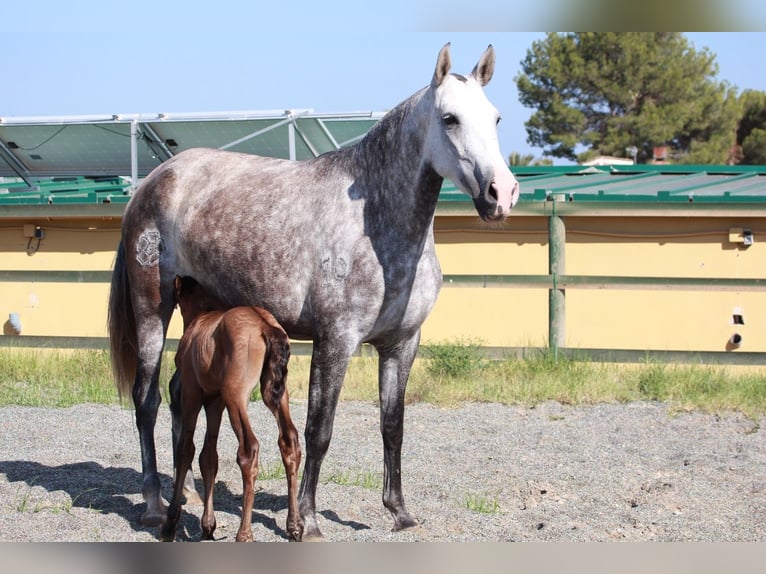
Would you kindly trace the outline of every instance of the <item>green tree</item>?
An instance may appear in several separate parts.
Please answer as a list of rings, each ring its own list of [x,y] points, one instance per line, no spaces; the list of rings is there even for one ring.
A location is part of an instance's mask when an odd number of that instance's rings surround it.
[[[636,147],[636,158],[639,163],[652,160],[654,147],[665,146],[669,149],[669,160],[678,163],[723,163],[728,162],[734,141],[738,106],[735,89],[725,82],[714,80],[718,70],[714,55],[706,48],[696,51],[681,33],[660,32],[656,33],[551,33],[531,46],[521,64],[522,70],[515,79],[522,104],[536,110],[525,124],[530,145],[543,148],[543,155],[578,161],[581,154],[630,157],[629,148]]]
[[[532,166],[551,165],[554,163],[548,158],[535,158],[535,156],[531,154],[525,154],[523,155],[515,151],[509,155],[509,165],[513,167],[524,166]]]
[[[766,164],[766,93],[753,90],[745,90],[740,97],[740,103],[742,107],[742,114],[737,129],[737,150],[739,162],[745,164]]]

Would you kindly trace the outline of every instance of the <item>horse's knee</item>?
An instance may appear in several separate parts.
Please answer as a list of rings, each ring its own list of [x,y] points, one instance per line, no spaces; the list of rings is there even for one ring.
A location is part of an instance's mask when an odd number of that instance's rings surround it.
[[[244,471],[253,467],[254,462],[257,463],[259,450],[259,442],[254,436],[245,444],[240,444],[237,454],[237,462],[241,469]]]

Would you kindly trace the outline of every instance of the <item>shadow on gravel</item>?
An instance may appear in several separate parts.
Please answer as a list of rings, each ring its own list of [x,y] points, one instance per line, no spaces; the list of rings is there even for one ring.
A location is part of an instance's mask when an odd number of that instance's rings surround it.
[[[121,467],[104,467],[94,462],[84,462],[54,466],[47,466],[37,462],[17,460],[13,461],[0,461],[0,473],[5,474],[9,482],[23,482],[30,488],[41,487],[50,492],[63,491],[69,495],[72,507],[84,508],[106,514],[115,514],[123,518],[134,531],[150,533],[154,537],[159,536],[159,527],[145,527],[140,524],[140,516],[144,508],[143,502],[135,504],[128,496],[140,495],[141,475],[136,469]],[[253,526],[260,524],[286,540],[287,534],[274,518],[256,511],[260,510],[276,512],[287,508],[287,495],[274,495],[260,489],[255,496],[253,518]],[[232,493],[224,483],[218,482],[215,487],[214,502],[216,513],[229,513],[239,518],[241,511],[241,494]],[[202,510],[201,505],[193,505],[185,509],[178,528],[177,540],[199,540],[201,536],[199,520]],[[172,488],[172,477],[161,475],[163,491],[170,494]],[[13,505],[18,506],[25,505],[23,491]],[[332,513],[325,517],[349,525]],[[197,480],[197,490],[202,493],[201,481]],[[362,526],[355,523],[350,525],[355,528]]]

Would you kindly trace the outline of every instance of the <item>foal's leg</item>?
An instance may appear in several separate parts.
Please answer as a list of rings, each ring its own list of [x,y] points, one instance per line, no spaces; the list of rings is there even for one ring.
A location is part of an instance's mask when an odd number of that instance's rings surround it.
[[[175,470],[174,487],[171,502],[167,512],[167,519],[161,529],[160,537],[161,541],[172,542],[175,538],[177,524],[181,514],[181,501],[184,478],[191,466],[196,448],[193,441],[197,418],[202,405],[201,397],[196,390],[189,390],[183,409],[183,419],[177,449],[177,465]]]
[[[283,381],[276,383],[284,389],[278,402],[274,403],[270,387],[275,384],[270,381],[265,385],[261,385],[261,392],[264,402],[274,415],[279,429],[278,444],[286,474],[288,493],[288,514],[286,524],[286,529],[290,540],[301,541],[303,533],[303,524],[298,510],[297,493],[297,477],[301,459],[301,451],[298,432],[292,421],[289,410],[289,397]]]
[[[200,454],[199,463],[204,486],[204,508],[201,520],[202,536],[203,540],[212,540],[216,524],[213,503],[215,480],[218,469],[218,461],[217,444],[224,404],[220,395],[205,405],[207,428],[203,448]]]
[[[306,455],[304,470],[299,492],[299,510],[304,523],[303,541],[316,541],[324,538],[317,525],[315,499],[321,465],[330,443],[336,407],[343,380],[354,346],[344,345],[343,341],[335,340],[327,341],[316,339],[312,356],[307,417],[305,431]]]
[[[379,386],[381,415],[380,424],[384,448],[384,473],[383,504],[392,513],[394,520],[393,532],[417,526],[417,522],[411,516],[405,507],[401,484],[401,451],[403,439],[403,427],[405,390],[413,361],[417,352],[420,335],[419,331],[415,336],[390,348],[379,348]]]
[[[170,408],[172,417],[172,434],[174,465],[175,470],[178,466],[178,455],[177,451],[180,440],[182,425],[181,390],[181,378],[180,373],[177,369],[172,376],[169,385]],[[186,504],[201,504],[202,500],[195,486],[192,468],[190,467],[184,478],[183,493],[186,499]]]
[[[247,410],[250,391],[227,403],[227,407],[233,431],[238,440],[237,462],[241,470],[243,486],[243,494],[241,524],[236,536],[236,542],[253,541],[251,522],[254,499],[255,482],[258,472],[259,443],[252,430],[249,420]]]

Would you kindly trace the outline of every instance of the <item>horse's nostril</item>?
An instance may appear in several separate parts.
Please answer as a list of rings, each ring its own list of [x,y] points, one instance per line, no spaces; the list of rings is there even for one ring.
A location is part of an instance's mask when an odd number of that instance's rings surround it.
[[[497,191],[494,182],[490,185],[488,194],[490,198],[496,201],[497,201]]]

